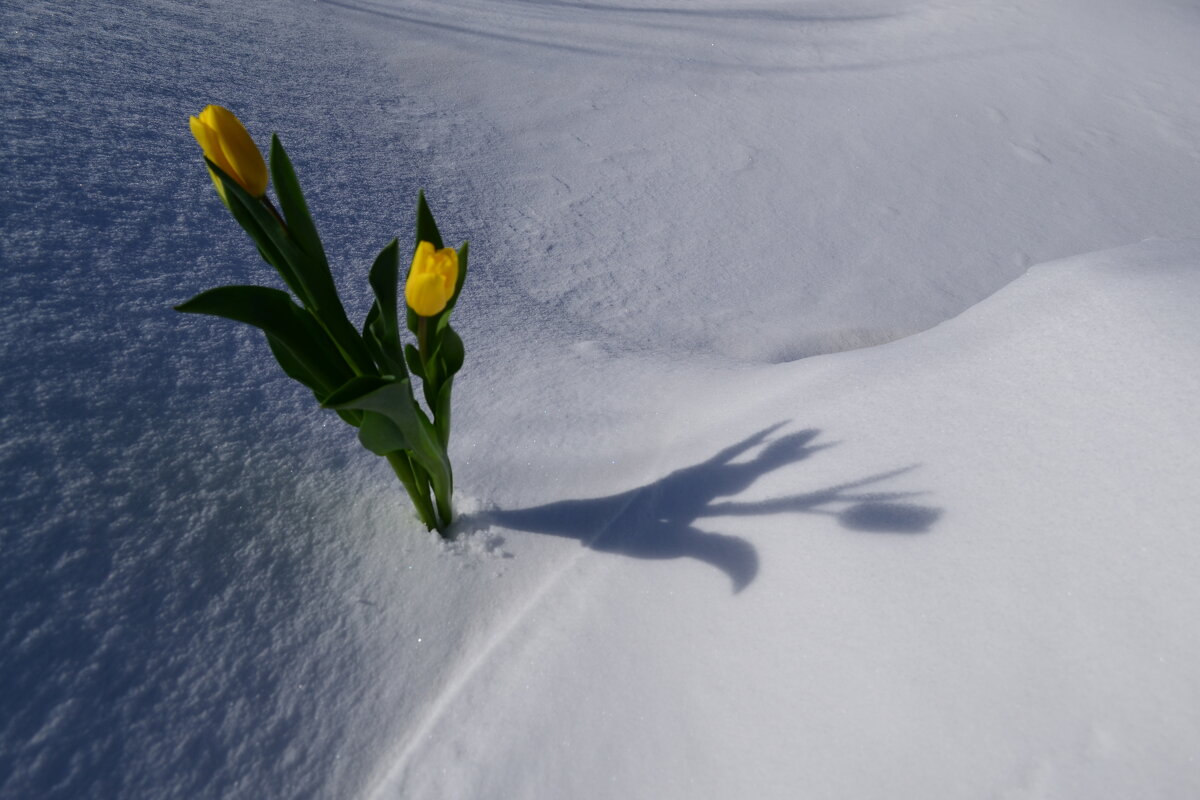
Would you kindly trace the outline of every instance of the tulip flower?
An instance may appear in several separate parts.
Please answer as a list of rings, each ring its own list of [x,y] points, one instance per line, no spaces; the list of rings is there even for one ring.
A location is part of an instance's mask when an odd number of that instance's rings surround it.
[[[458,276],[458,255],[452,247],[437,250],[431,242],[420,241],[415,252],[405,290],[405,295],[408,306],[421,317],[431,317],[442,311],[454,294]]]
[[[193,135],[202,148],[205,156],[239,184],[246,192],[255,197],[260,197],[265,194],[268,183],[268,170],[263,158],[255,143],[238,118],[226,108],[210,104],[197,116],[190,117],[190,128]],[[215,173],[210,169],[210,175],[222,200],[228,205],[224,188]]]
[[[448,453],[454,378],[464,364],[464,344],[448,318],[468,271],[468,244],[457,250],[446,248],[423,193],[418,194],[414,238],[417,244],[405,290],[409,313],[398,307],[401,247],[397,238],[387,244],[372,264],[367,279],[376,299],[361,327],[349,322],[323,247],[291,161],[277,135],[272,138],[268,165],[239,119],[224,107],[210,105],[190,120],[190,129],[206,155],[208,169],[222,201],[254,243],[259,256],[277,271],[289,291],[258,285],[227,285],[203,292],[176,307],[179,311],[217,316],[254,326],[265,333],[268,347],[285,374],[311,390],[319,403],[358,431],[358,440],[369,452],[385,458],[411,499],[418,516],[427,528],[449,538],[453,518],[453,474]],[[404,327],[416,337],[416,345],[404,341]],[[279,209],[265,194],[270,183]],[[413,389],[419,386],[425,407]]]

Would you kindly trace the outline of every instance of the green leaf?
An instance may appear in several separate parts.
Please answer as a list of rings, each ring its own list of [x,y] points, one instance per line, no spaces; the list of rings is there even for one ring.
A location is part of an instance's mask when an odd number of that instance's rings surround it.
[[[223,176],[219,169],[214,167],[214,171],[218,173],[226,187],[227,207],[236,220],[254,242],[261,257],[277,272],[294,295],[302,300],[307,294],[305,287],[298,276],[276,246],[256,216],[248,210],[244,204],[235,198],[230,201],[232,180]]]
[[[407,344],[404,349],[405,354],[410,371],[414,374],[423,379],[425,378],[424,369],[422,365],[418,348],[411,344]]]
[[[434,407],[435,418],[434,423],[443,450],[448,449],[452,416],[451,411],[451,398],[453,386],[453,377],[446,379],[440,388]]]
[[[363,373],[374,372],[375,366],[360,336],[348,320],[322,252],[319,260],[301,249],[290,233],[270,211],[262,199],[253,197],[212,162],[206,161],[222,181],[234,215],[265,253],[271,256],[271,262],[303,304],[319,321],[356,371]]]
[[[419,322],[420,318],[413,309],[406,304],[406,323],[408,330],[416,336],[418,332]]]
[[[458,259],[458,273],[455,290],[447,305],[446,317],[448,317],[448,312],[454,308],[460,295],[466,279],[468,268],[469,242],[464,242],[457,251]]]
[[[366,449],[377,455],[384,456],[392,452],[399,450],[409,449],[403,434],[395,423],[386,416],[376,412],[366,411],[362,413],[363,420],[359,433],[359,440]]]
[[[377,303],[373,303],[364,322],[363,340],[375,363],[379,365],[382,374],[400,378],[406,377],[407,373],[402,350],[398,345],[394,348],[384,343],[384,325],[381,319]]]
[[[370,394],[391,382],[379,376],[354,376],[327,395],[322,405],[329,408],[348,407],[359,408],[350,404],[362,396]]]
[[[280,339],[270,333],[266,333],[266,338],[270,349],[276,360],[288,376],[306,386],[319,396],[323,391],[321,383],[305,365],[292,352]]]
[[[465,358],[465,352],[463,342],[455,330],[448,325],[441,334],[438,356],[441,363],[441,372],[448,378],[456,374],[461,368]]]
[[[364,327],[364,337],[376,360],[383,370],[400,378],[406,375],[403,352],[399,334],[397,287],[399,260],[398,240],[393,239],[378,255],[370,270],[369,281],[377,299],[369,312]]]
[[[322,268],[325,274],[329,276],[329,267],[326,255],[315,225],[312,219],[292,164],[277,135],[273,135],[270,150],[270,170],[276,194],[291,234],[301,247],[313,260],[315,266]],[[330,274],[328,283],[332,284],[332,278]]]
[[[358,376],[333,393],[324,403],[325,407],[352,408],[384,415],[399,428],[419,465],[428,473],[440,509],[449,509],[453,485],[451,468],[437,431],[415,401],[410,380],[386,381],[376,377]]]
[[[263,200],[249,195],[237,182],[227,178],[217,169],[225,186],[227,195],[234,199],[248,212],[301,283],[304,291],[297,294],[305,306],[318,315],[325,309],[341,306],[322,250],[319,257],[308,252],[300,246],[300,239],[274,215]]]
[[[369,274],[369,282],[375,294],[377,306],[384,331],[388,338],[385,342],[399,344],[397,285],[398,280],[399,258],[398,239],[393,239],[383,249],[374,261]]]
[[[258,327],[274,338],[273,352],[276,344],[286,352],[286,363],[280,361],[284,371],[291,376],[302,375],[311,380],[312,385],[297,377],[302,382],[323,394],[343,384],[353,373],[325,332],[308,311],[301,308],[283,291],[259,286],[224,286],[204,292],[175,308],[181,312],[206,314],[223,317]]]
[[[373,329],[377,327],[379,314],[378,305],[373,303],[369,309],[363,324],[361,336],[363,340],[377,364],[382,357],[382,350],[377,352],[376,348],[381,346],[375,339],[376,339]]]
[[[378,318],[380,313],[377,303],[373,303],[368,310],[367,315],[364,321],[362,332],[364,337]]]
[[[364,332],[363,339],[371,356],[379,366],[379,370],[382,375],[401,379],[407,375],[407,371],[403,362],[403,354],[396,356],[389,352],[382,342],[380,332],[380,325],[377,318],[373,318],[369,313],[367,325]]]
[[[340,418],[348,424],[354,427],[360,427],[363,421],[364,413],[356,410],[337,409],[335,412]]]
[[[438,250],[443,249],[444,245],[432,213],[426,201],[423,190],[419,192],[415,235],[416,241],[413,249],[415,253],[417,243],[421,241],[428,241]]]
[[[225,173],[213,162],[206,159],[206,163],[222,182],[231,212],[239,223],[255,242],[264,258],[277,270],[289,288],[306,307],[315,308],[311,290],[298,266],[305,256],[288,238],[287,233],[280,223],[267,209],[261,199],[252,197],[232,178]]]

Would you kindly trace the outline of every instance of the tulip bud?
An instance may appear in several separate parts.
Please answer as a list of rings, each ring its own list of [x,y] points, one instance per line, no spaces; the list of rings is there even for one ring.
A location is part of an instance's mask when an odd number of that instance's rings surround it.
[[[434,245],[426,240],[418,243],[405,289],[406,301],[409,307],[420,316],[429,317],[436,315],[444,309],[454,293],[458,276],[458,253],[450,247],[435,251]]]
[[[234,114],[221,106],[209,105],[197,116],[190,117],[190,128],[193,135],[202,148],[205,156],[239,184],[246,192],[255,197],[260,197],[265,194],[268,183],[267,167],[260,152],[246,129]],[[223,186],[215,173],[210,169],[210,175],[223,201],[228,203]]]

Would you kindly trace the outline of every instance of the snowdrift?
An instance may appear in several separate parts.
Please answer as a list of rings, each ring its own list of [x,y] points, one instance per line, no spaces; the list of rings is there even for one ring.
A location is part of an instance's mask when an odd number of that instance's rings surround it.
[[[1200,81],[1196,8],[1177,2],[764,1],[744,10],[723,2],[435,0],[53,2],[30,0],[3,12],[3,316],[0,472],[0,797],[315,798],[1139,797],[1200,797],[1198,594],[1200,290]],[[179,317],[169,308],[207,285],[265,280],[212,194],[185,120],[212,101],[235,108],[261,142],[278,129],[297,163],[355,320],[370,302],[363,275],[378,247],[406,228],[417,188],[428,189],[449,240],[472,239],[473,274],[461,307],[469,358],[455,396],[459,539],[447,547],[420,530],[391,474],[277,374],[257,333]]]
[[[711,372],[679,377],[672,411],[678,430],[644,486],[596,499],[586,492],[533,509],[484,511],[517,561],[544,545],[544,533],[583,539],[588,548],[548,568],[529,599],[466,647],[457,664],[430,686],[430,701],[380,767],[372,796],[672,797],[1131,796],[1185,797],[1199,788],[1189,760],[1200,737],[1195,711],[1200,695],[1191,667],[1200,652],[1191,568],[1200,556],[1196,532],[1200,428],[1190,407],[1199,388],[1200,336],[1193,313],[1200,296],[1200,240],[1154,242],[1040,265],[993,297],[930,331],[887,345],[738,374]]]

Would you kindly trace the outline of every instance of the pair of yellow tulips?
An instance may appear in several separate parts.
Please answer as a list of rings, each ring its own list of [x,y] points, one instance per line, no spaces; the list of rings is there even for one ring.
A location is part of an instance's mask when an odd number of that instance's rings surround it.
[[[256,144],[236,115],[221,106],[209,105],[199,115],[190,117],[190,129],[208,159],[239,184],[251,196],[261,199],[265,196],[269,180],[267,166]],[[458,256],[453,248],[436,249],[432,243],[422,240],[417,246],[405,288],[405,296],[408,306],[421,317],[432,317],[441,312],[454,294],[458,275]],[[229,205],[221,180],[210,168],[209,173],[222,200]]]

